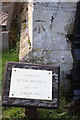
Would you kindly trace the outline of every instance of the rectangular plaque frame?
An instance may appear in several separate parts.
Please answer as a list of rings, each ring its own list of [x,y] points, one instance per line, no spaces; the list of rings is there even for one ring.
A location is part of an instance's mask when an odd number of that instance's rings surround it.
[[[12,62],[7,62],[6,64],[6,68],[4,78],[3,84],[2,95],[2,106],[6,106],[21,107],[25,107],[29,108],[27,107],[43,108],[49,108],[51,109],[56,108],[54,109],[59,108],[59,85],[60,71],[60,67],[57,66],[45,65],[36,64],[28,63]],[[10,88],[11,76],[12,72],[12,68],[19,68],[28,69],[37,70],[41,70],[52,71],[52,100],[45,100],[35,99],[37,98],[33,99],[17,98],[10,98],[9,96]]]

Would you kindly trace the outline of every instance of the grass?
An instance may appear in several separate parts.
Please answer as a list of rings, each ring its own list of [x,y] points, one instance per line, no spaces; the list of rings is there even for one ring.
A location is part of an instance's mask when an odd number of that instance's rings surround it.
[[[5,120],[7,119],[12,120],[10,119],[15,119],[15,120],[23,118],[25,116],[24,112],[25,113],[23,108],[13,107],[6,107],[8,108],[3,108],[3,119],[1,120],[5,119]]]
[[[19,54],[17,49],[17,47],[11,48],[2,51],[2,77],[1,76],[0,83],[2,83],[2,80],[4,76],[5,66],[7,61],[14,61],[14,62],[18,62],[19,61],[19,58],[18,57],[19,57]],[[24,112],[23,111],[24,109],[23,108],[17,108],[15,107],[14,109],[13,107],[6,107],[6,108],[3,107],[2,109],[3,109],[3,119],[6,120],[6,119],[11,119],[11,118],[18,118],[18,117],[21,117],[24,116]],[[1,75],[1,71],[0,71],[0,75]],[[1,51],[0,54],[1,54]],[[1,84],[0,84],[1,85]]]
[[[18,24],[16,20],[17,19],[14,19],[11,24],[10,37],[9,46],[12,46],[10,47],[9,48],[2,51],[0,51],[0,57],[1,57],[0,61],[1,65],[0,63],[1,67],[0,72],[0,89],[2,85],[2,81],[4,78],[4,74],[6,62],[11,61],[18,62],[19,60],[19,42],[20,36],[18,35],[20,35],[19,31],[20,33]],[[8,107],[4,108],[6,107],[2,107],[2,111],[3,115],[2,116],[2,120],[11,120],[13,119],[18,120],[16,119],[20,118],[24,117],[24,109],[23,108],[13,107]]]
[[[68,112],[68,110],[64,109],[64,107],[66,104],[66,102],[64,98],[61,98],[60,101],[60,105],[59,109],[47,110],[48,109],[44,110],[46,109],[40,109],[42,110],[39,109],[40,114],[39,112],[40,116],[40,118],[42,118],[46,119],[47,118],[52,120],[55,119],[53,120],[57,119],[64,120],[62,119],[66,119],[70,118],[68,119],[73,120],[75,117],[75,119],[79,117],[77,115],[76,117],[73,113],[73,115]]]
[[[4,68],[6,64],[7,61],[16,61],[14,62],[19,61],[18,58],[19,55],[18,54],[16,51],[17,50],[11,49],[5,49],[7,50],[3,50],[2,53],[2,73],[4,73]]]
[[[71,120],[76,119],[76,120],[80,117],[79,114],[80,116],[80,111],[78,111],[78,115],[75,115],[74,111],[72,114],[71,110],[69,114],[69,111],[64,109],[64,107],[67,103],[66,98],[67,95],[68,100],[69,103],[69,99],[68,97],[70,97],[69,93],[70,91],[64,93],[63,91],[65,90],[61,89],[62,93],[60,96],[60,105],[59,109],[55,110],[53,109],[54,110],[46,109],[38,109],[39,114],[39,118],[46,119],[62,119],[60,120],[64,119],[68,119],[69,118]],[[24,108],[12,107],[4,107],[2,108],[3,112],[3,116],[2,120],[26,120],[24,119],[28,120],[27,119],[25,116],[25,110]],[[13,61],[18,62],[19,60],[18,56],[19,56],[18,50],[15,46],[15,48],[10,48],[2,51],[2,79],[4,75],[5,64],[6,66],[6,61]],[[1,83],[1,78],[0,81]]]

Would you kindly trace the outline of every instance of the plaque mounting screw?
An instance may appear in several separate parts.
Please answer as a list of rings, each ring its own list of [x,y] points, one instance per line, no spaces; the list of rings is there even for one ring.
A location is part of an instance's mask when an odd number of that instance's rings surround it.
[[[11,95],[14,96],[14,94]]]

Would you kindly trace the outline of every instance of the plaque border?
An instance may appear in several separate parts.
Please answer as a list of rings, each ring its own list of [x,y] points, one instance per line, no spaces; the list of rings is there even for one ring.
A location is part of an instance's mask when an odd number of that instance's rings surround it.
[[[16,62],[7,62],[6,65],[5,70],[3,83],[2,90],[2,106],[6,106],[19,107],[25,107],[29,108],[27,107],[31,108],[29,107],[38,108],[45,108],[54,109],[52,108],[56,109],[59,108],[59,87],[60,71],[60,67],[58,66],[49,65],[37,64],[30,63]],[[43,70],[49,70],[53,72],[51,73],[55,75],[52,76],[52,98],[51,102],[50,100],[45,100],[33,99],[17,98],[11,98],[9,97],[10,85],[11,78],[12,68],[21,68],[28,69]],[[56,78],[55,73],[58,76],[56,80],[55,78]],[[56,83],[57,87],[55,89],[55,85]]]

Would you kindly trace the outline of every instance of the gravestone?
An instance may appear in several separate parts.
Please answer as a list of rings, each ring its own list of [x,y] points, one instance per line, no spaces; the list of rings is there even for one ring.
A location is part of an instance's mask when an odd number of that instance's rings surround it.
[[[67,34],[72,34],[74,25],[74,19],[76,8],[76,3],[62,2],[34,2],[33,4],[31,3],[28,4],[28,9],[29,11],[28,16],[28,31],[29,29],[28,36],[28,40],[31,45],[31,47],[28,54],[27,55],[27,50],[23,56],[22,52],[19,59],[24,62],[44,64],[49,64],[55,66],[60,66],[61,69],[60,70],[61,76],[60,81],[61,79],[61,84],[64,84],[66,80],[66,75],[71,72],[70,71],[72,68],[73,61],[71,53],[71,46],[69,42],[67,42]],[[14,101],[14,97],[13,97],[11,102],[9,97],[11,97],[14,95],[9,94],[9,90],[7,85],[7,93],[4,91],[5,94],[4,97],[3,105],[5,106],[8,104],[14,104],[16,107],[17,101],[15,98],[16,101]],[[18,99],[18,103],[23,103],[22,105],[26,106],[24,103],[28,103],[27,107],[29,104],[29,103],[33,105],[34,100],[25,102],[27,101],[23,100],[22,102],[21,99]],[[51,108],[53,104],[46,104],[45,102],[40,102],[40,105],[44,105],[42,104],[45,103],[46,106],[50,105],[49,108]],[[37,103],[37,101],[34,102],[36,105]],[[9,87],[11,86],[8,83]],[[55,85],[54,85],[55,87],[57,86]],[[24,52],[24,47],[23,50]],[[14,96],[16,97],[16,95]],[[26,47],[26,44],[25,45]],[[10,76],[10,73],[9,74]],[[34,96],[33,97],[34,99]],[[34,106],[35,108],[35,105]],[[30,111],[29,112],[30,114]]]
[[[66,76],[71,73],[69,72],[72,70],[73,64],[73,60],[71,52],[71,45],[70,41],[68,41],[67,35],[69,35],[73,33],[74,24],[76,7],[76,2],[33,2],[33,4],[31,3],[28,4],[28,27],[29,33],[28,31],[29,40],[31,44],[31,49],[30,49],[28,54],[27,55],[27,50],[23,56],[23,52],[21,53],[20,54],[20,61],[30,62],[34,63],[49,64],[56,65],[60,66],[60,76],[61,85],[67,86],[68,82],[67,78]]]

